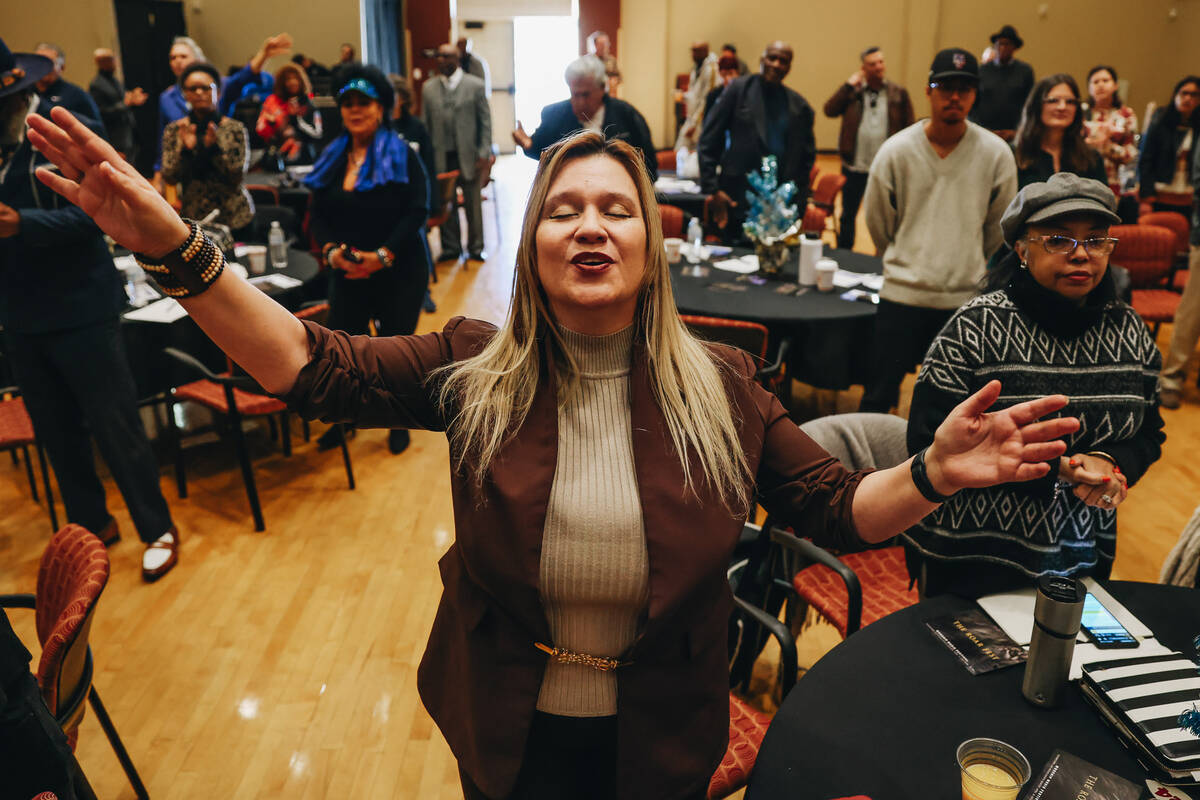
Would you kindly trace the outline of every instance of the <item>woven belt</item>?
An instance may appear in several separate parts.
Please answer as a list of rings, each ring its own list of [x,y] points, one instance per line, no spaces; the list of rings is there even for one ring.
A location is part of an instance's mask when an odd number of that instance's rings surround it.
[[[589,667],[602,672],[612,671],[620,667],[627,666],[633,662],[621,661],[615,658],[593,656],[588,654],[579,653],[562,648],[554,648],[539,642],[535,642],[535,647],[549,655],[561,664],[576,664]]]

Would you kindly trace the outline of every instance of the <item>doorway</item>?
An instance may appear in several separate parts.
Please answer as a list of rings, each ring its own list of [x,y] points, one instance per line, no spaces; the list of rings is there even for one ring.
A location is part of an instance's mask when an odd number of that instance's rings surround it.
[[[167,0],[116,0],[114,5],[121,61],[121,70],[126,88],[142,87],[150,97],[145,104],[133,109],[137,150],[134,165],[144,175],[151,175],[158,148],[158,98],[161,93],[176,81],[169,67],[168,54],[174,37],[187,35],[182,2]]]
[[[515,87],[515,118],[521,122],[526,132],[532,133],[539,125],[542,107],[569,98],[569,93],[564,78],[564,72],[569,63],[579,57],[578,45],[579,35],[578,22],[576,16],[524,16],[513,18],[514,81]]]

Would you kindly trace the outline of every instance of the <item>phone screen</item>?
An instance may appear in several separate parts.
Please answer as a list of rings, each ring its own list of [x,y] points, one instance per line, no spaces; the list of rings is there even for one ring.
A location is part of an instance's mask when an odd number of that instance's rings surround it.
[[[1100,648],[1129,648],[1138,646],[1138,642],[1117,620],[1108,609],[1104,607],[1096,597],[1089,592],[1085,599],[1081,626],[1095,645]]]

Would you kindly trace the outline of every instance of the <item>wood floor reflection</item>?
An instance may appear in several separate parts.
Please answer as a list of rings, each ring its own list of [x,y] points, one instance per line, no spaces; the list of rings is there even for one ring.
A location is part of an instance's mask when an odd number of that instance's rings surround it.
[[[314,443],[300,443],[289,460],[271,446],[264,429],[250,434],[267,529],[255,534],[232,454],[216,442],[190,452],[189,499],[178,500],[167,468],[161,479],[182,537],[180,565],[160,583],[146,586],[140,579],[141,546],[111,480],[105,482],[125,539],[110,549],[112,576],[101,600],[92,632],[97,686],[153,798],[461,798],[454,759],[416,697],[415,674],[441,590],[435,563],[453,539],[446,442],[441,434],[414,432],[408,452],[392,456],[383,431],[361,431],[350,443],[359,488],[348,492],[338,451],[318,452]],[[1200,469],[1189,455],[1200,451],[1200,396],[1191,388],[1184,409],[1166,414],[1168,441],[1163,459],[1133,491],[1122,510],[1116,578],[1155,581],[1162,561],[1200,496]],[[451,316],[462,314],[499,321],[507,306],[520,219],[534,162],[520,157],[502,159],[497,169],[498,216],[485,205],[489,262],[441,268],[432,292],[440,310],[422,317],[420,331],[438,330]],[[0,592],[31,591],[49,528],[43,506],[32,503],[22,469],[4,458],[0,471]],[[90,710],[82,726],[77,755],[100,797],[133,798],[133,793]],[[801,417],[855,409],[859,393],[803,390],[796,395]],[[802,660],[809,665],[837,639],[817,623],[805,630]],[[14,627],[38,657],[31,614],[13,611]],[[835,159],[822,158],[822,170],[836,170]],[[1171,326],[1164,327],[1159,344],[1166,346]]]

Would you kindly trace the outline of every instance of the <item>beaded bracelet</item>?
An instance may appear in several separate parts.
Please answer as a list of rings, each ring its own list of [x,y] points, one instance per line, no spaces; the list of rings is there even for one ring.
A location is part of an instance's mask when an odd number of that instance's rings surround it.
[[[139,253],[133,254],[137,263],[152,276],[166,295],[177,299],[194,297],[206,291],[217,279],[225,267],[225,259],[219,248],[204,234],[197,222],[184,220],[189,224],[189,234],[180,247],[160,259],[154,259]]]

